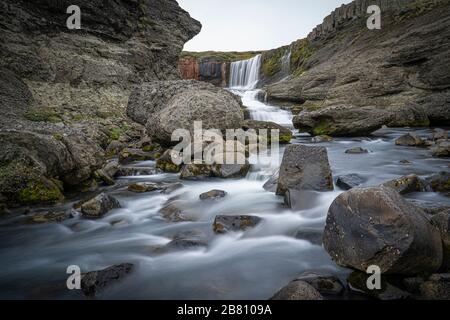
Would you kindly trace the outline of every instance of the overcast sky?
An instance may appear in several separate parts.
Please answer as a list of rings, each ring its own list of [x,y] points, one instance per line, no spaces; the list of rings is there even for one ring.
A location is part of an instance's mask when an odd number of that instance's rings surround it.
[[[272,49],[288,44],[297,39],[305,37],[316,25],[321,23],[324,17],[341,4],[351,2],[351,0],[177,0],[181,7],[190,13],[192,17],[200,21],[203,25],[202,32],[184,46],[186,51],[206,51],[210,50],[221,51],[243,51]]]

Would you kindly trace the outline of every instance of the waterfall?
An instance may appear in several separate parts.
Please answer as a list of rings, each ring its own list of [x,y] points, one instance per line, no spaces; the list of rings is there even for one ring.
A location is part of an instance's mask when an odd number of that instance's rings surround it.
[[[259,76],[261,64],[261,54],[260,54],[250,59],[239,61],[231,63],[230,70],[230,80],[229,87],[237,89],[250,90],[255,89],[259,81]]]
[[[292,53],[291,45],[288,50],[286,52],[281,59],[281,63],[282,67],[281,66],[281,71],[283,75],[289,75],[290,73],[290,67],[291,51]]]

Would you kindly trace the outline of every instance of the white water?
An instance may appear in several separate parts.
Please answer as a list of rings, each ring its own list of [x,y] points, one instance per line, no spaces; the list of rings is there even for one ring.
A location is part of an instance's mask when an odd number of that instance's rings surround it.
[[[259,75],[261,64],[261,54],[260,54],[250,59],[239,61],[231,63],[230,70],[230,79],[229,84],[230,88],[244,90],[250,90],[255,89],[258,84],[259,80]]]
[[[281,59],[281,63],[282,67],[281,66],[281,71],[283,75],[288,76],[290,73],[290,62],[292,50],[291,45]]]
[[[239,90],[230,90],[234,93],[241,96],[243,104],[250,112],[251,119],[255,120],[275,122],[288,128],[293,128],[292,120],[293,116],[291,112],[259,101],[256,98],[260,90],[241,91]]]
[[[270,168],[254,165],[251,172],[246,178],[228,180],[182,181],[184,187],[169,195],[154,193],[138,195],[127,192],[125,187],[109,191],[121,201],[122,208],[113,210],[102,219],[88,220],[77,217],[63,222],[29,226],[20,221],[27,217],[15,217],[0,221],[0,260],[2,264],[0,271],[0,298],[80,298],[75,291],[65,290],[67,265],[79,265],[83,272],[101,269],[114,264],[129,262],[135,264],[136,270],[122,281],[106,290],[99,298],[142,299],[268,299],[280,288],[305,271],[330,272],[344,278],[349,271],[336,267],[322,247],[294,237],[298,230],[323,230],[328,209],[331,203],[342,191],[316,192],[309,201],[315,205],[305,210],[294,211],[283,207],[283,199],[263,189],[263,184],[280,165],[276,160]],[[384,133],[375,139],[361,138],[344,138],[322,144],[327,147],[334,177],[354,172],[367,179],[364,185],[374,185],[405,174],[415,173],[423,175],[447,169],[448,160],[432,158],[428,150],[395,146],[393,140],[406,131],[392,130]],[[244,103],[251,111],[252,118],[290,125],[292,116],[289,112],[256,101],[256,91],[234,91],[241,95]],[[215,235],[212,230],[213,219],[219,214],[232,215],[250,214],[262,217],[262,223],[244,232]],[[155,247],[164,246],[177,234],[193,232],[208,243],[206,247],[186,248],[176,252],[160,253],[154,251]],[[165,221],[158,210],[174,200],[192,221],[173,223]],[[178,181],[176,174],[158,174],[158,175],[124,178],[122,182],[130,180],[143,182]],[[199,194],[214,189],[221,189],[228,193],[226,197],[217,201],[199,201]],[[347,155],[344,150],[358,145],[373,152],[362,155]],[[444,197],[434,193],[422,193],[418,195],[430,201],[449,201]],[[292,143],[309,144],[309,137],[298,134]],[[409,166],[399,165],[401,159],[408,159],[413,163]],[[144,162],[133,165],[154,167],[154,162]],[[285,151],[281,146],[280,154],[271,156],[278,158]],[[422,136],[429,134],[429,130],[417,133]]]

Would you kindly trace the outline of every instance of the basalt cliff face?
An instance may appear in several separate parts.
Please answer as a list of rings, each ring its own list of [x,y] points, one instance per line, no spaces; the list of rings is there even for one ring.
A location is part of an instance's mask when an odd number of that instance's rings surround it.
[[[199,60],[195,58],[189,58],[185,59],[181,59],[179,63],[179,67],[181,75],[183,79],[189,79],[203,81],[208,82],[220,87],[226,87],[228,82],[229,73],[228,72],[229,68],[229,64],[212,58],[207,58]]]
[[[269,100],[287,103],[291,105],[298,115],[294,118],[294,125],[299,129],[313,134],[346,135],[356,135],[367,134],[385,125],[394,126],[426,126],[430,124],[443,125],[450,123],[450,4],[448,0],[431,1],[427,0],[375,1],[357,0],[336,10],[311,32],[307,38],[291,44],[290,76],[276,83],[268,84],[265,88]],[[366,23],[368,17],[367,6],[377,4],[381,7],[381,19],[382,25],[380,30],[368,30]],[[285,47],[275,50],[275,60],[263,59],[262,74],[267,70],[275,70],[272,77],[280,70],[280,58],[288,49]]]
[[[227,87],[229,83],[230,71],[230,64],[235,61],[250,59],[260,52],[216,52],[210,51],[208,52],[183,52],[179,62],[179,70],[183,79],[190,80],[196,80],[208,82],[220,87]]]
[[[184,43],[200,31],[201,25],[180,8],[175,0],[115,0],[111,1],[43,0],[30,1],[7,0],[0,2],[0,101],[2,112],[0,124],[0,202],[12,204],[56,201],[62,199],[64,192],[76,186],[89,183],[95,170],[101,167],[105,160],[105,148],[111,140],[131,141],[140,137],[143,127],[127,119],[125,110],[132,87],[145,81],[179,79],[178,60]],[[66,20],[70,15],[65,12],[69,5],[78,5],[81,10],[81,30],[69,30],[66,26]]]

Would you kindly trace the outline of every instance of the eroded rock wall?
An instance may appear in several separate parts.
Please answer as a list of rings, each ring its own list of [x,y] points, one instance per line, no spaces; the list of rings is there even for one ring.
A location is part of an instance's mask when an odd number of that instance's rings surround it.
[[[0,200],[16,204],[60,200],[63,190],[82,183],[90,179],[92,172],[101,166],[104,160],[104,150],[109,142],[116,139],[128,141],[139,137],[144,128],[127,119],[125,110],[132,87],[144,81],[179,79],[178,65],[179,55],[185,43],[200,31],[201,25],[180,8],[175,0],[85,0],[41,0],[29,1],[5,0],[0,3],[0,71],[2,76],[0,98],[3,115],[0,119],[0,140],[2,152],[0,156]],[[81,30],[68,30],[66,20],[70,15],[65,12],[69,5],[78,5],[81,10]]]
[[[296,43],[297,47],[292,54],[291,61],[298,59],[295,67],[291,66],[292,75],[283,81],[268,85],[266,89],[269,100],[289,102],[300,114],[294,118],[294,125],[301,130],[314,134],[345,135],[362,135],[370,133],[383,125],[396,126],[414,126],[445,125],[450,123],[450,41],[450,2],[446,0],[436,1],[430,0],[378,1],[382,9],[382,30],[369,30],[366,25],[366,5],[378,2],[356,1],[336,11],[306,39]]]

